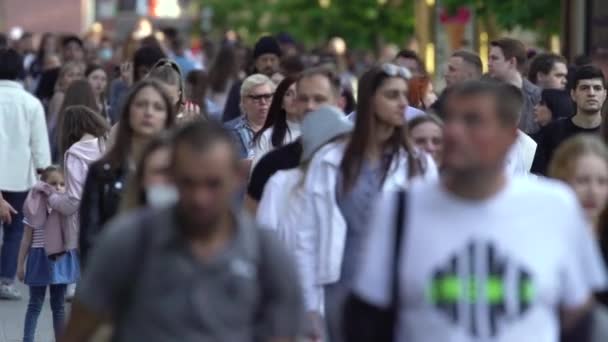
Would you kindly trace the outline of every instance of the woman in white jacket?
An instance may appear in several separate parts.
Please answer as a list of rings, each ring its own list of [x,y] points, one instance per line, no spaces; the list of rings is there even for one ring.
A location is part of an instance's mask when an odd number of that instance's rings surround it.
[[[407,135],[406,119],[403,114],[407,105],[407,80],[410,74],[406,69],[390,64],[370,68],[359,80],[357,112],[354,130],[350,138],[343,142],[330,143],[314,155],[304,183],[306,201],[300,205],[301,219],[294,229],[297,233],[296,259],[303,281],[306,305],[318,327],[323,326],[318,319],[321,315],[325,316],[330,341],[342,341],[340,320],[343,304],[357,269],[363,244],[367,234],[366,225],[375,196],[380,192],[406,188],[410,179],[416,176],[437,177],[437,169],[431,157],[414,149]]]

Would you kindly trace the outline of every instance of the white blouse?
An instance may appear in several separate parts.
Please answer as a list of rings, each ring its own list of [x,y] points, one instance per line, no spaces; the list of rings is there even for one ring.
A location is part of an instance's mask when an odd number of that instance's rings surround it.
[[[264,132],[261,136],[259,140],[254,147],[254,158],[252,164],[251,171],[260,159],[267,153],[274,149],[271,139],[273,131],[273,126]],[[288,144],[292,142],[298,138],[301,134],[300,126],[300,122],[295,122],[287,120],[288,131],[285,136],[283,141],[283,145]]]

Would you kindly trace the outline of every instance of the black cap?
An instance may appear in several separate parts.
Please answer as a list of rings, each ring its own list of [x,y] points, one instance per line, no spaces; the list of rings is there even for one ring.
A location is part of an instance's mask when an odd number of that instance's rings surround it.
[[[265,36],[260,38],[255,45],[253,55],[254,59],[256,59],[262,55],[267,54],[274,54],[280,57],[281,55],[281,50],[279,45],[275,38],[271,36]]]

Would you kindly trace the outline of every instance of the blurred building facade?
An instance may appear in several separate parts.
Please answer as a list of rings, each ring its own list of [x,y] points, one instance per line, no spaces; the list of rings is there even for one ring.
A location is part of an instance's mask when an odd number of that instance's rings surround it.
[[[20,28],[25,31],[36,32],[43,32],[50,31],[66,33],[70,32],[77,33],[83,32],[86,28],[92,24],[92,17],[95,0],[0,0],[0,31],[7,32],[14,28]]]
[[[154,22],[166,24],[184,25],[185,10],[192,1],[188,0],[0,0],[0,31],[7,32],[14,28],[36,33],[50,32],[83,34],[88,31],[95,22],[101,23],[105,30],[122,37],[130,31],[140,18],[148,18]]]
[[[562,36],[564,53],[570,59],[582,54],[604,54],[608,53],[608,8],[606,0],[562,0],[563,20]]]

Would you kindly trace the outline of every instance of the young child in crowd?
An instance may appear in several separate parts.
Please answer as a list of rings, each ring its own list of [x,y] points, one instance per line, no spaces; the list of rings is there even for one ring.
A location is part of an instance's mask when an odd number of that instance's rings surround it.
[[[18,267],[18,278],[29,286],[30,297],[24,324],[24,342],[34,341],[38,318],[44,303],[47,287],[50,289],[50,301],[53,318],[53,323],[56,340],[60,336],[64,325],[65,315],[64,304],[67,284],[75,283],[79,277],[79,268],[77,255],[75,250],[66,248],[66,241],[70,238],[62,223],[61,215],[57,212],[49,209],[47,201],[49,195],[55,192],[65,192],[64,174],[59,166],[50,166],[42,173],[41,180],[29,193],[23,208],[24,218],[24,233],[19,252]]]

